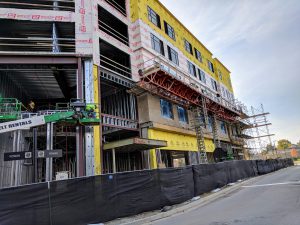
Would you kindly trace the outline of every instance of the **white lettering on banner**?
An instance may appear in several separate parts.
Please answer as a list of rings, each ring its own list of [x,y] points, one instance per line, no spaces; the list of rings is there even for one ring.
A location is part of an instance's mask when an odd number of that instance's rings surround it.
[[[8,122],[0,124],[0,133],[4,133],[17,130],[20,130],[25,129],[23,130],[29,129],[32,127],[33,127],[45,124],[44,116],[36,116],[36,117],[25,119],[13,121]]]
[[[15,9],[1,8],[0,11],[0,18],[9,19],[27,20],[36,21],[52,21],[71,22],[75,22],[75,13],[73,12],[62,11],[48,10],[37,10]]]

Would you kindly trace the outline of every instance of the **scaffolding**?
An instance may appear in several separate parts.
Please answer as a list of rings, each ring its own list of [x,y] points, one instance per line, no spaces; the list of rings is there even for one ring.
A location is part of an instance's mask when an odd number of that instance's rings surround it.
[[[198,154],[199,162],[200,164],[204,164],[208,163],[208,161],[205,144],[204,137],[204,128],[206,127],[208,119],[207,116],[207,111],[206,107],[205,98],[202,98],[203,103],[202,105],[204,106],[200,107],[195,107],[192,109],[194,117],[193,122],[193,126],[195,130],[196,134],[198,150]]]
[[[146,92],[159,96],[184,107],[192,110],[194,115],[193,125],[196,132],[198,147],[199,163],[208,163],[204,141],[204,129],[208,123],[208,113],[213,114],[212,129],[215,147],[220,147],[221,145],[218,134],[217,123],[217,119],[223,120],[230,123],[237,122],[238,118],[244,114],[243,109],[238,102],[225,100],[221,95],[212,91],[207,87],[198,83],[185,72],[178,68],[173,66],[160,56],[154,58],[143,63],[139,69],[140,81],[129,91],[138,96]]]
[[[256,156],[264,151],[268,151],[267,146],[273,146],[272,143],[272,137],[275,134],[271,134],[269,128],[272,124],[269,120],[268,118],[269,112],[265,112],[263,104],[260,105],[260,106],[256,108],[252,106],[251,105],[250,110],[246,110],[248,116],[245,116],[242,120],[242,124],[241,128],[243,132],[242,133],[243,138],[246,139],[246,143],[248,151],[251,156],[256,157]]]

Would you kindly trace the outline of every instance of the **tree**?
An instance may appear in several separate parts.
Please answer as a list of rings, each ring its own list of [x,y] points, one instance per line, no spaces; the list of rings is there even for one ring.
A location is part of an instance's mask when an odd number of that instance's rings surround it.
[[[299,142],[297,144],[298,147],[300,147],[300,139]]]
[[[288,148],[292,146],[290,145],[292,145],[290,141],[285,139],[282,139],[278,141],[277,145],[277,149],[279,150],[283,150]]]
[[[270,144],[269,143],[266,147],[267,152],[273,151],[274,150],[274,146]]]

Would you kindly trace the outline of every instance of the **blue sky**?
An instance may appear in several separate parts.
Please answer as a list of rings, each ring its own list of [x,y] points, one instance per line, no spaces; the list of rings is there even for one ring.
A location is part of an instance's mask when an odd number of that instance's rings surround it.
[[[277,135],[271,139],[275,140],[286,138],[295,143],[300,140],[300,21],[300,0],[187,0],[160,0],[164,5],[204,44],[213,52],[214,56],[220,59],[229,69],[232,73],[232,81],[236,97],[248,105],[258,106],[263,103],[266,111],[270,112],[269,120],[273,124],[270,128],[272,133]]]

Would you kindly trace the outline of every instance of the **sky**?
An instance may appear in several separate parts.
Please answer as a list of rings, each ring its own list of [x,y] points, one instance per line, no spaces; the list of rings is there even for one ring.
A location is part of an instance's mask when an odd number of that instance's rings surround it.
[[[300,0],[186,0],[160,0],[199,40],[231,71],[232,83],[236,97],[248,106],[259,107],[262,102],[266,111],[270,113],[269,120],[272,124],[270,131],[276,135],[271,140],[287,139],[294,143],[300,142],[300,18]]]

